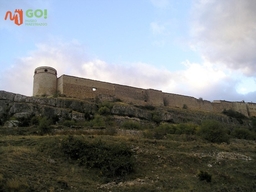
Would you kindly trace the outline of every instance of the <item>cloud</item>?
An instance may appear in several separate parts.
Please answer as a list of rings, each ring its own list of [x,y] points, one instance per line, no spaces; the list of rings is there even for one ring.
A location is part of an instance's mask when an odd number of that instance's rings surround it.
[[[16,58],[16,61],[13,66],[4,71],[2,77],[3,80],[0,89],[27,95],[32,95],[33,79],[34,69],[39,66],[51,66],[57,69],[59,74],[80,74],[81,68],[83,62],[87,61],[87,56],[85,52],[85,48],[77,42],[73,41],[68,43],[64,43],[60,41],[52,40],[51,39],[51,43],[37,44],[37,49],[28,53],[28,56],[20,58]]]
[[[226,1],[212,0],[208,1],[202,0],[198,0],[194,2],[192,28],[191,32],[193,39],[192,46],[201,53],[203,57],[213,63],[229,67],[230,69],[239,70],[244,74],[250,76],[256,75],[256,56],[255,52],[256,46],[256,1],[250,0],[238,0]]]
[[[152,66],[146,63],[139,62],[131,63],[126,63],[125,65],[111,64],[98,58],[90,58],[86,53],[85,47],[75,40],[70,42],[64,43],[60,41],[51,41],[51,43],[38,44],[37,49],[28,53],[27,57],[17,58],[15,65],[6,70],[2,77],[4,79],[4,83],[0,85],[0,89],[26,95],[32,95],[34,69],[39,66],[51,66],[58,70],[58,76],[64,74],[103,81],[143,88],[151,88],[160,90],[171,93],[193,96],[197,98],[201,97],[208,100],[222,99],[229,100],[246,100],[247,96],[237,93],[236,88],[240,81],[234,79],[227,70],[223,72],[223,70],[215,67],[206,61],[202,64],[194,63],[187,61],[183,63],[186,69],[179,71],[171,72],[164,68]],[[249,99],[253,98],[251,94]]]

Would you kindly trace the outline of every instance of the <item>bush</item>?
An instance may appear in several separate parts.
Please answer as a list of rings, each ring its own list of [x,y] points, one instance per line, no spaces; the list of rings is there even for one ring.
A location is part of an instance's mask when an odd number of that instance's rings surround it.
[[[111,114],[111,110],[106,106],[101,106],[103,107],[100,107],[98,111],[100,115],[110,115]]]
[[[117,129],[114,127],[108,127],[107,129],[106,127],[105,134],[108,135],[112,135],[112,136],[117,134]]]
[[[230,117],[234,118],[241,124],[243,124],[243,119],[247,119],[247,117],[241,113],[233,110],[231,109],[227,110],[225,109],[222,113]]]
[[[141,126],[139,122],[131,121],[126,121],[122,123],[121,126],[122,128],[129,129],[134,129],[138,130],[141,129]]]
[[[35,116],[31,118],[30,123],[32,125],[39,125],[39,120],[40,120],[38,116]]]
[[[200,181],[206,180],[207,182],[211,182],[212,177],[208,172],[200,171],[201,172],[197,174],[198,177]]]
[[[151,111],[155,110],[155,107],[151,105],[145,105],[143,106],[136,106],[136,107],[146,110],[150,110]]]
[[[252,117],[251,120],[251,125],[253,130],[256,131],[256,117]]]
[[[162,119],[161,116],[160,112],[153,112],[152,115],[152,121],[153,121],[158,124],[160,123]]]
[[[175,134],[181,134],[194,135],[196,132],[198,128],[198,125],[197,125],[193,123],[180,123],[182,124],[178,124],[176,128]]]
[[[182,108],[184,109],[188,109],[188,107],[185,103]]]
[[[31,116],[27,117],[18,117],[17,119],[19,122],[19,126],[22,127],[28,127],[30,124],[31,120]]]
[[[39,127],[38,125],[41,134],[49,133],[51,128],[50,127],[50,123],[51,121],[45,117],[41,118],[43,119],[40,119],[39,123]]]
[[[113,102],[105,101],[101,103],[98,105],[99,108],[104,107],[106,107],[110,109],[110,111],[113,107],[114,103]]]
[[[94,119],[90,121],[90,125],[95,128],[104,128],[106,125],[106,118],[102,116],[98,115],[95,115]]]
[[[235,128],[233,132],[231,133],[233,137],[240,139],[254,140],[256,137],[255,138],[255,133],[245,128]]]
[[[176,127],[173,125],[166,123],[161,123],[157,128],[149,130],[144,131],[143,133],[144,137],[152,139],[161,139],[166,138],[164,137],[168,134],[174,134],[176,130]]]
[[[223,126],[218,122],[213,120],[208,120],[203,122],[198,131],[198,133],[200,136],[208,141],[215,143],[220,143],[225,142],[229,143],[229,138],[227,132]]]
[[[79,164],[83,166],[84,165],[88,168],[99,169],[101,174],[107,177],[117,177],[124,176],[134,171],[134,164],[135,166],[133,155],[130,149],[126,145],[122,144],[109,144],[99,141],[92,143],[85,142],[75,138],[72,136],[70,136],[62,142],[62,150],[67,156],[73,160],[79,161]]]
[[[29,188],[29,186],[26,179],[25,178],[21,178],[15,177],[16,178],[9,179],[7,180],[5,185],[4,188],[6,188],[2,191],[9,191],[13,192],[18,191],[32,191]]]
[[[66,120],[61,124],[67,127],[71,127],[71,126],[75,125],[75,121],[73,120]]]
[[[2,113],[0,117],[0,125],[4,125],[4,123],[8,120],[9,116],[7,112],[6,113]]]

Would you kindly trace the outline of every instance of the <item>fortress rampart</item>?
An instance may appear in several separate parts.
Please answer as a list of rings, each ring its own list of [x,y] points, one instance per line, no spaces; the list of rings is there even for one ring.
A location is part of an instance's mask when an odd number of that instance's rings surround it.
[[[77,77],[67,75],[63,75],[57,78],[57,71],[50,67],[40,67],[35,69],[34,81],[33,96],[52,95],[56,94],[57,92],[62,95],[69,97],[81,99],[99,99],[102,101],[109,101],[120,100],[126,103],[131,103],[135,105],[143,105],[164,106],[178,108],[186,108],[192,110],[196,110],[208,112],[215,112],[219,113],[226,109],[232,109],[241,113],[248,117],[251,116],[256,116],[256,103],[232,102],[220,100],[212,102],[201,99],[197,99],[193,97],[163,92],[159,90],[138,88],[129,86],[110,83],[100,81]]]

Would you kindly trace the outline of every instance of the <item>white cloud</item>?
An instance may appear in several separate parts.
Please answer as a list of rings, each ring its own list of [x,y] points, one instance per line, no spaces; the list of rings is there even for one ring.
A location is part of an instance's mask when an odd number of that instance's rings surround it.
[[[17,58],[15,64],[6,70],[2,76],[4,80],[0,88],[4,90],[23,94],[28,95],[32,95],[33,79],[34,69],[39,66],[51,66],[58,69],[58,74],[80,74],[82,63],[86,61],[87,59],[85,52],[84,47],[75,41],[68,43],[63,43],[60,41],[53,41],[48,44],[38,44],[36,50],[30,52],[27,57]]]
[[[256,46],[256,1],[252,0],[239,0],[225,1],[213,0],[209,1],[201,0],[196,0],[194,6],[193,12],[192,31],[193,40],[192,44],[202,55],[204,57],[211,62],[221,64],[235,70],[239,70],[246,75],[256,75],[256,56],[255,52]]]
[[[223,72],[223,68],[217,68],[205,61],[204,64],[192,63],[188,61],[184,62],[185,70],[172,72],[160,67],[152,66],[148,64],[139,62],[135,63],[128,63],[125,65],[110,64],[99,59],[90,59],[86,54],[85,48],[82,45],[75,41],[67,43],[63,43],[60,41],[52,41],[51,43],[39,44],[36,50],[30,52],[27,57],[17,59],[17,63],[7,70],[3,76],[5,80],[3,85],[1,85],[0,89],[17,93],[28,95],[32,95],[33,79],[33,73],[35,68],[39,66],[50,66],[56,68],[58,72],[58,76],[65,74],[109,82],[144,88],[151,88],[161,90],[165,92],[187,95],[196,97],[197,98],[201,97],[208,100],[222,99],[229,100],[246,100],[247,96],[237,93],[236,88],[239,83],[239,81],[232,78],[228,70]],[[251,93],[249,99],[253,98]]]

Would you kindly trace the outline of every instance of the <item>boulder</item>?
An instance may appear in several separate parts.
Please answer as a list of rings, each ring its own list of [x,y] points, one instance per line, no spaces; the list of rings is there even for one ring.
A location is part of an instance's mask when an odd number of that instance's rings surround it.
[[[19,125],[19,121],[17,120],[8,120],[10,121],[6,121],[4,125],[4,127],[10,128],[14,127],[18,127]]]

